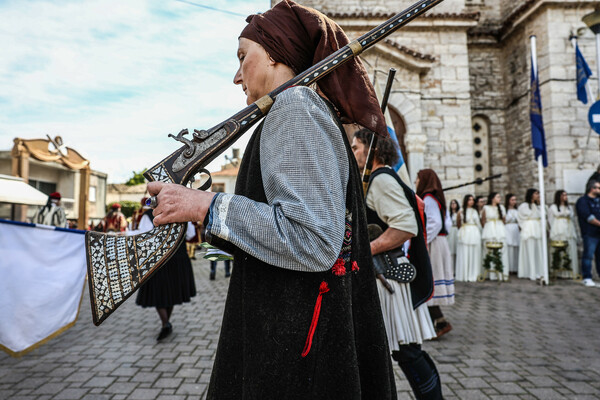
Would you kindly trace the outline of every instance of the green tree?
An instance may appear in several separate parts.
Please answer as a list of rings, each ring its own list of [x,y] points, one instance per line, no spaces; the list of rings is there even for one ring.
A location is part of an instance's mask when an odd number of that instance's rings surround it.
[[[132,171],[133,175],[126,183],[127,186],[133,186],[146,183],[146,181],[143,175],[143,173],[147,171],[147,168],[146,168],[139,172]]]

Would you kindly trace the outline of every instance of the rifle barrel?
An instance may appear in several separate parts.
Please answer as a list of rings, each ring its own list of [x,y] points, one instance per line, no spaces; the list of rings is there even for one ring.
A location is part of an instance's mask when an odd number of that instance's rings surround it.
[[[470,185],[475,184],[480,184],[484,182],[485,181],[499,178],[503,175],[501,174],[497,174],[484,178],[477,178],[476,180],[458,185],[441,189],[444,191],[450,190]]]
[[[368,151],[367,158],[363,172],[362,179],[363,190],[363,194],[366,196],[371,174],[374,160],[375,149],[377,148],[378,136],[375,132],[371,138]],[[390,68],[382,101],[381,108],[383,114],[386,108],[396,72],[396,69]]]

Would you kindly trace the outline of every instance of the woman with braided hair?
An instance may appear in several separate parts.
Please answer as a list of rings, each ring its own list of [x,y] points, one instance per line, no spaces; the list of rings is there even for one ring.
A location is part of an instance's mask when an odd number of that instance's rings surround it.
[[[431,169],[423,169],[418,172],[415,184],[417,195],[421,197],[425,204],[427,242],[429,247],[429,252],[433,274],[434,284],[434,296],[428,303],[429,311],[435,327],[438,338],[450,331],[452,327],[441,311],[440,306],[454,304],[454,272],[452,264],[452,259],[447,239],[447,228],[452,224],[446,220],[446,200],[437,174]]]
[[[483,206],[481,213],[481,223],[483,227],[482,234],[482,239],[486,248],[495,244],[501,244],[502,246],[499,250],[500,258],[502,265],[502,277],[498,276],[494,273],[490,275],[490,279],[497,279],[502,280],[509,275],[509,264],[508,253],[506,243],[506,232],[505,227],[506,211],[504,207],[501,203],[501,198],[500,194],[496,192],[492,192],[488,197],[487,204]]]

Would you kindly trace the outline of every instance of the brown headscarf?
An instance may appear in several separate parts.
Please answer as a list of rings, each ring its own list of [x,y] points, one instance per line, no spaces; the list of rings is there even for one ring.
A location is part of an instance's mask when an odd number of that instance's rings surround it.
[[[431,194],[440,202],[442,209],[442,215],[445,219],[446,211],[446,203],[440,180],[434,170],[430,169],[422,169],[417,174],[419,181],[416,191],[417,195],[422,198],[427,194]]]
[[[283,0],[265,13],[248,16],[247,20],[248,24],[239,36],[260,44],[276,62],[285,64],[298,74],[325,58],[350,42],[344,32],[335,22],[316,10],[302,6],[290,0]],[[319,87],[345,118],[384,136],[388,135],[386,125],[376,95],[365,68],[359,58],[355,57],[318,82]]]

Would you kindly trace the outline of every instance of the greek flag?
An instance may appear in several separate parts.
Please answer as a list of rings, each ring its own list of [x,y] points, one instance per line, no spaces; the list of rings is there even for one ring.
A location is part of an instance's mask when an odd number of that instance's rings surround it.
[[[587,104],[588,100],[586,88],[586,84],[589,78],[592,74],[592,72],[585,60],[577,44],[575,44],[576,63],[577,77],[577,97],[583,104]]]
[[[396,145],[398,151],[399,159],[397,163],[391,167],[393,168],[404,183],[411,187],[413,186],[408,172],[407,166],[405,162],[400,148],[391,117],[388,106],[385,111],[384,115],[386,122],[387,129],[390,136]],[[380,101],[383,97],[380,87],[377,81],[375,81],[374,86],[377,96]]]
[[[532,50],[531,77],[530,112],[531,129],[532,139],[532,146],[535,151],[535,160],[541,155],[544,168],[548,166],[545,137],[542,114],[542,106],[540,94],[538,70],[536,56]]]

